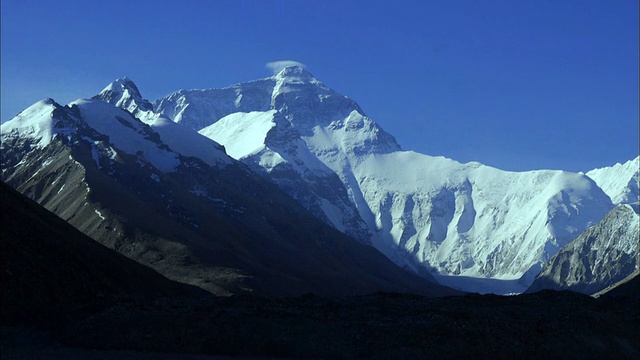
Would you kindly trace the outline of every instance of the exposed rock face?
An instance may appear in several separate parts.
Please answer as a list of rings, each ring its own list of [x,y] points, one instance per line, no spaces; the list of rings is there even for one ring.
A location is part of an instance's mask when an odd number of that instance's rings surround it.
[[[589,294],[593,294],[625,278],[638,269],[639,217],[630,205],[620,205],[607,214],[603,220],[583,233],[562,249],[543,266],[542,270],[526,292],[535,292],[543,289],[570,290]]]

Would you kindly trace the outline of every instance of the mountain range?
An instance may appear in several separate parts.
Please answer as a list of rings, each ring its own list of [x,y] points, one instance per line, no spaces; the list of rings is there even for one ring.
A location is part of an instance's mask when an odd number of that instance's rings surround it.
[[[520,292],[527,288],[543,263],[582,232],[602,219],[613,207],[610,197],[588,176],[557,171],[506,172],[477,163],[462,164],[446,158],[429,156],[402,150],[394,138],[367,116],[357,103],[329,88],[300,66],[292,66],[269,78],[235,85],[222,89],[182,90],[151,103],[144,101],[134,85],[120,84],[120,91],[112,92],[112,84],[95,97],[117,106],[125,105],[142,119],[169,118],[208,137],[224,146],[228,154],[277,185],[318,217],[339,230],[365,243],[371,244],[397,264],[420,274],[432,274],[444,283],[465,290],[503,293]]]
[[[463,164],[450,159],[403,150],[393,137],[367,116],[356,102],[332,90],[300,66],[292,66],[271,77],[221,89],[181,90],[151,103],[144,99],[134,83],[126,78],[116,80],[90,100],[79,100],[63,107],[50,99],[38,102],[2,126],[2,179],[96,240],[179,281],[194,284],[218,294],[256,291],[263,294],[336,293],[362,293],[377,289],[415,291],[436,295],[454,293],[434,281],[465,291],[519,293],[528,288],[545,263],[586,230],[600,222],[618,204],[637,204],[638,158],[626,164],[580,174],[547,170],[508,172],[475,162]]]
[[[99,100],[79,100],[64,107],[49,99],[35,104],[3,126],[2,157],[3,181],[38,202],[100,243],[150,267],[171,279],[198,286],[215,294],[251,293],[282,296],[312,292],[331,295],[368,293],[379,290],[416,292],[437,295],[456,293],[399,268],[369,246],[357,242],[328,226],[310,214],[299,204],[241,164],[226,156],[221,147],[196,133],[191,145],[201,138],[213,152],[206,161],[174,151],[163,140],[163,133],[155,131],[158,126],[181,127],[173,123],[154,126],[147,125],[126,111]]]

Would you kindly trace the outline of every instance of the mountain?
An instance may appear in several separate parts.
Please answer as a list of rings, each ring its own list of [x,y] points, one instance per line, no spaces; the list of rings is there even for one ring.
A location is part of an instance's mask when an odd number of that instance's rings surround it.
[[[33,201],[20,194],[2,182],[0,186],[1,236],[0,246],[2,286],[1,293],[3,325],[18,321],[40,321],[42,317],[57,316],[97,300],[108,301],[113,298],[139,298],[151,299],[161,297],[183,298],[191,296],[205,296],[205,292],[198,288],[168,280],[157,272],[99,244]]]
[[[137,112],[142,113],[153,113],[153,107],[149,101],[143,98],[138,88],[133,81],[126,77],[117,79],[106,87],[97,95],[91,98],[95,100],[102,100],[108,102],[117,107],[123,108],[131,113]]]
[[[299,67],[288,67],[281,71],[277,76],[220,89],[179,91],[155,102],[154,107],[155,111],[218,142],[225,141],[223,145],[234,158],[241,160],[276,184],[318,217],[339,230],[365,243],[371,243],[372,231],[363,220],[356,206],[352,201],[352,188],[344,185],[338,174],[321,162],[309,148],[302,136],[311,130],[291,123],[291,119],[294,113],[311,119],[325,122],[332,121],[335,116],[347,116],[352,108],[360,109],[356,103],[326,87],[305,70]],[[306,89],[308,84],[314,84],[311,94],[302,93],[303,99],[298,96],[297,88]],[[205,128],[226,116],[230,116],[219,123],[215,129]],[[294,106],[299,101],[304,102],[307,106]]]
[[[593,179],[605,192],[611,199],[614,204],[631,204],[638,210],[639,197],[638,188],[638,181],[640,162],[640,156],[623,164],[618,163],[612,166],[591,170],[585,174]]]
[[[584,232],[543,265],[542,269],[526,292],[534,292],[544,289],[569,290],[589,294],[593,294],[602,290],[613,284],[622,280],[638,269],[639,263],[639,226],[640,218],[630,205],[619,205],[610,212],[597,224]]]
[[[243,165],[228,157],[219,145],[191,130],[152,114],[143,122],[129,112],[146,111],[139,107],[141,99],[136,88],[126,81],[119,81],[106,89],[113,96],[127,95],[131,99],[120,104],[137,105],[127,111],[101,99],[79,100],[63,106],[50,99],[38,102],[2,125],[2,180],[71,224],[95,240],[157,271],[170,279],[198,286],[215,294],[251,293],[270,296],[290,295],[311,292],[327,295],[363,294],[379,290],[422,293],[428,295],[448,295],[456,292],[425,280],[398,267],[370,246],[360,244],[317,219],[295,201]]]
[[[316,216],[340,231],[355,238],[364,243],[371,244],[372,234],[349,198],[349,191],[340,180],[339,176],[317,158],[308,148],[297,129],[289,123],[281,113],[274,111],[265,112],[235,113],[227,116],[210,126],[200,130],[201,134],[225,145],[229,155],[247,164],[255,171],[277,185],[304,206]]]
[[[153,112],[153,106],[147,100],[143,99],[136,85],[129,79],[125,77],[117,80],[110,84],[91,100],[100,100],[126,110],[140,120],[151,127],[170,148],[185,156],[196,157],[212,166],[231,164],[230,159],[222,146],[201,136],[195,134],[186,127],[180,126],[166,117]]]
[[[467,290],[500,293],[521,292],[529,285],[543,263],[583,231],[598,222],[614,207],[608,196],[587,176],[559,171],[507,172],[477,163],[462,164],[452,160],[402,150],[394,138],[367,116],[357,103],[329,88],[300,66],[292,66],[269,78],[238,84],[222,89],[182,90],[154,102],[154,112],[197,131],[223,145],[231,156],[243,162],[288,193],[315,215],[337,229],[375,247],[397,264],[425,276],[436,275],[441,282]]]

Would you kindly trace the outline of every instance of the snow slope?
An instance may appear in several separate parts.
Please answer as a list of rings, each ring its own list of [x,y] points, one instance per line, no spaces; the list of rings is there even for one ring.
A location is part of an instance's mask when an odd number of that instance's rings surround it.
[[[274,111],[268,111],[266,112],[234,113],[223,118],[214,124],[199,131],[199,133],[223,145],[230,156],[236,159],[244,158],[248,156],[253,155],[266,148],[265,141],[267,134],[275,125],[273,119]]]
[[[105,101],[106,102],[127,111],[146,124],[159,134],[162,141],[172,149],[184,156],[190,156],[199,158],[209,165],[214,166],[223,166],[233,163],[227,155],[223,147],[189,128],[177,124],[167,117],[153,112],[153,106],[147,100],[143,99],[136,85],[127,77],[116,80],[91,99]]]
[[[339,161],[318,155],[345,178],[353,178],[360,196],[354,198],[363,218],[374,230],[374,245],[397,263],[422,267],[438,275],[461,276],[459,284],[454,277],[448,279],[448,285],[472,291],[501,293],[522,292],[533,279],[540,263],[549,258],[581,232],[601,219],[611,207],[610,201],[591,179],[581,175],[557,171],[507,172],[475,163],[463,164],[441,157],[432,157],[412,152],[398,151],[386,154],[372,154],[362,157],[346,156],[344,162],[352,166],[346,167]],[[506,280],[502,283],[481,281],[485,290],[479,290],[470,282],[470,278],[486,278]]]
[[[37,102],[21,112],[11,120],[6,122],[0,127],[0,131],[3,137],[22,137],[32,139],[35,147],[40,148],[46,147],[54,137],[56,133],[62,131],[58,125],[59,119],[54,116],[54,111],[61,106],[52,99],[46,99]],[[74,131],[72,127],[68,127],[66,132]]]
[[[440,273],[476,277],[489,277],[503,279],[515,279],[521,276],[536,262],[545,260],[584,229],[599,220],[609,206],[606,198],[590,180],[577,174],[547,171],[516,173],[506,172],[478,164],[461,164],[448,159],[431,157],[411,152],[396,153],[369,156],[353,169],[364,198],[375,217],[375,228],[381,230],[378,248],[391,247],[384,252],[395,251],[399,247],[406,257],[428,264]],[[405,169],[411,169],[409,176],[393,177]],[[583,207],[583,202],[595,206]]]
[[[173,171],[180,163],[178,155],[162,143],[158,135],[151,128],[134,117],[130,113],[105,102],[97,100],[81,100],[74,101],[69,105],[78,107],[81,115],[88,125],[100,133],[108,136],[111,143],[117,148],[129,154],[140,156],[148,161],[161,171]]]
[[[269,110],[271,101],[271,89],[275,84],[272,78],[236,85],[223,89],[193,90],[181,90],[166,97],[155,101],[154,106],[155,111],[168,117],[177,123],[184,125],[195,130],[199,130],[213,123],[224,116],[237,112],[265,111]]]
[[[79,99],[66,106],[58,105],[51,98],[37,102],[1,126],[3,142],[18,138],[31,139],[31,147],[43,149],[57,136],[67,137],[81,129],[89,128],[98,133],[97,138],[87,138],[93,145],[94,158],[98,163],[98,153],[106,151],[109,158],[115,159],[119,151],[136,156],[149,162],[159,170],[165,172],[174,171],[181,162],[180,157],[197,156],[212,165],[233,163],[233,160],[226,155],[222,147],[211,140],[173,122],[165,117],[157,116],[152,126],[143,123],[129,112],[100,100]]]
[[[282,114],[273,110],[264,112],[234,113],[224,117],[215,123],[201,130],[200,133],[225,146],[230,156],[247,164],[257,172],[262,174],[275,183],[317,216],[337,229],[363,242],[369,243],[371,236],[365,224],[360,218],[356,209],[352,206],[345,188],[335,173],[310,152],[297,129],[284,118]]]
[[[612,166],[591,170],[585,174],[593,179],[605,192],[611,199],[614,204],[634,204],[637,210],[639,201],[638,182],[638,177],[640,157],[630,160],[623,164],[618,163]]]
[[[364,223],[371,243],[398,264],[419,272],[464,278],[466,284],[470,278],[503,280],[512,285],[489,288],[484,292],[520,292],[529,285],[542,263],[583,231],[600,220],[613,206],[608,196],[589,178],[583,175],[557,171],[506,172],[477,163],[461,164],[452,160],[403,151],[394,139],[365,114],[354,101],[328,88],[303,68],[287,67],[275,76],[222,89],[180,91],[155,102],[155,111],[193,128],[225,145],[233,156],[270,175],[274,182],[285,189],[293,183],[277,177],[278,164],[288,164],[296,174],[318,174],[318,160],[338,177],[348,198],[348,207],[336,208],[335,201],[321,207],[325,220],[335,218],[337,211],[354,211],[359,219],[354,224]],[[295,197],[309,208],[313,204],[324,203],[326,195],[305,203],[309,193]],[[333,222],[334,226],[348,233],[351,225]],[[296,184],[309,181],[306,177],[300,176]]]

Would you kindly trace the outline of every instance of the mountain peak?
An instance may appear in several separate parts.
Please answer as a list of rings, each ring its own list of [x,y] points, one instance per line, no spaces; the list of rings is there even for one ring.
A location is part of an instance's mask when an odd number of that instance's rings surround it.
[[[124,78],[119,78],[114,81],[110,84],[104,89],[103,88],[102,92],[110,91],[123,93],[124,91],[129,92],[132,96],[141,98],[141,95],[137,87],[133,81],[127,77],[122,77]]]
[[[115,80],[106,87],[97,95],[91,98],[95,100],[101,100],[133,112],[136,108],[145,111],[152,109],[152,105],[147,100],[143,99],[141,94],[134,82],[127,77],[123,77]]]
[[[54,126],[58,123],[59,119],[56,115],[56,110],[62,107],[52,99],[48,98],[37,102],[21,112],[14,118],[2,124],[0,131],[4,143],[8,137],[18,137],[29,138],[35,141],[36,146],[41,148],[47,146],[51,141],[55,134]]]
[[[315,79],[313,75],[301,66],[299,65],[292,65],[284,68],[274,77],[277,79],[294,78],[302,80],[308,80]]]

